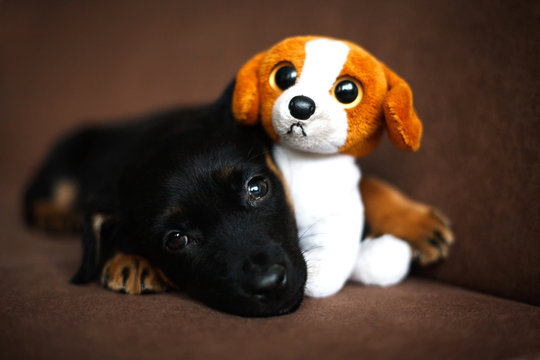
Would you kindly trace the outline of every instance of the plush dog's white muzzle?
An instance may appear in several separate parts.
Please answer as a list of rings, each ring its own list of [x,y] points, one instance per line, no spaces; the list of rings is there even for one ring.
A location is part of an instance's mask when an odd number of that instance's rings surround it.
[[[335,153],[346,143],[348,124],[347,113],[330,92],[346,60],[349,49],[343,42],[324,39],[318,39],[306,43],[306,57],[303,68],[297,83],[283,92],[276,100],[273,107],[272,118],[273,127],[280,138],[280,142],[295,149],[310,152],[328,154]]]
[[[345,142],[347,137],[347,113],[337,101],[328,93],[318,93],[308,92],[299,84],[286,90],[275,102],[272,116],[274,129],[280,138],[280,142],[295,149],[310,152],[327,154],[336,153]],[[305,104],[295,107],[299,99],[308,99],[314,104],[312,110]]]

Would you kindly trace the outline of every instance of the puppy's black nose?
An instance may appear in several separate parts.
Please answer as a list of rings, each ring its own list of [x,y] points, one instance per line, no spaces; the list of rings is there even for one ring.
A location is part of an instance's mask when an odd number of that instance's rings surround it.
[[[309,119],[311,115],[315,112],[316,107],[314,101],[310,98],[302,95],[300,96],[296,96],[292,98],[289,104],[289,110],[292,116],[300,120],[305,120]]]
[[[256,295],[266,296],[272,293],[280,290],[286,287],[287,283],[287,277],[285,268],[281,265],[277,264],[274,264],[265,271],[258,274],[252,277],[249,282],[249,287],[252,293]]]

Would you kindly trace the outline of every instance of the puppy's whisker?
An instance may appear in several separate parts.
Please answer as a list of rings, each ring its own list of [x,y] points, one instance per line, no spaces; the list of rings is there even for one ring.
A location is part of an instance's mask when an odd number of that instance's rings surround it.
[[[313,223],[302,232],[299,236],[299,238],[301,238],[318,223],[316,222]]]
[[[304,230],[299,236],[300,238],[306,234],[309,231],[316,225],[319,224],[320,221],[315,221]],[[341,215],[337,213],[333,213],[326,216],[326,219],[333,217],[337,217],[341,216]]]
[[[306,234],[301,237],[299,237],[300,240],[309,239],[307,238],[328,234],[324,232],[319,232],[321,233],[316,233]]]
[[[251,147],[247,155],[248,157],[248,161],[252,161],[258,159],[258,158],[266,155],[267,153],[268,152],[264,151],[254,154],[252,154],[253,150]]]
[[[302,249],[301,251],[302,255],[304,255],[318,249],[322,248],[322,246],[318,245],[314,245],[306,249]]]
[[[254,147],[250,147],[249,152],[248,150],[247,158],[250,159],[251,157],[251,155],[254,149],[252,148]]]

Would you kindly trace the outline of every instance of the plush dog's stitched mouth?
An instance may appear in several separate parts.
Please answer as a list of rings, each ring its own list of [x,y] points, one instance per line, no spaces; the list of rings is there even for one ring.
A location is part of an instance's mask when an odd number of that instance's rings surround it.
[[[297,123],[292,124],[286,134],[291,135],[289,134],[293,134],[294,130],[295,126],[296,127],[300,128],[301,132],[304,137],[307,137],[307,133],[305,131],[303,125],[299,122],[295,122]]]

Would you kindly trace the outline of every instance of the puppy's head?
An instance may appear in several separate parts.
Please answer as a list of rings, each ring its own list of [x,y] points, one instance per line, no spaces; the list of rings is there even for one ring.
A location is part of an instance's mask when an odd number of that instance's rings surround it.
[[[191,133],[176,138],[174,144],[149,157],[150,168],[139,173],[138,188],[128,192],[140,194],[144,198],[124,196],[124,207],[127,211],[125,224],[131,228],[122,230],[122,236],[136,242],[139,252],[149,257],[152,263],[163,270],[167,278],[179,287],[209,305],[220,310],[244,316],[268,316],[288,313],[296,309],[302,300],[306,276],[306,265],[300,251],[293,211],[289,203],[279,174],[266,150],[251,132],[224,139],[202,132]]]
[[[234,117],[241,123],[252,125],[260,120],[267,133],[275,140],[298,150],[329,154],[339,152],[357,156],[366,155],[375,148],[385,128],[391,141],[400,149],[415,150],[419,147],[422,130],[422,126],[412,107],[412,93],[407,83],[365,50],[350,42],[311,36],[303,36],[285,39],[270,49],[257,55],[242,67],[237,76],[232,105]]]

